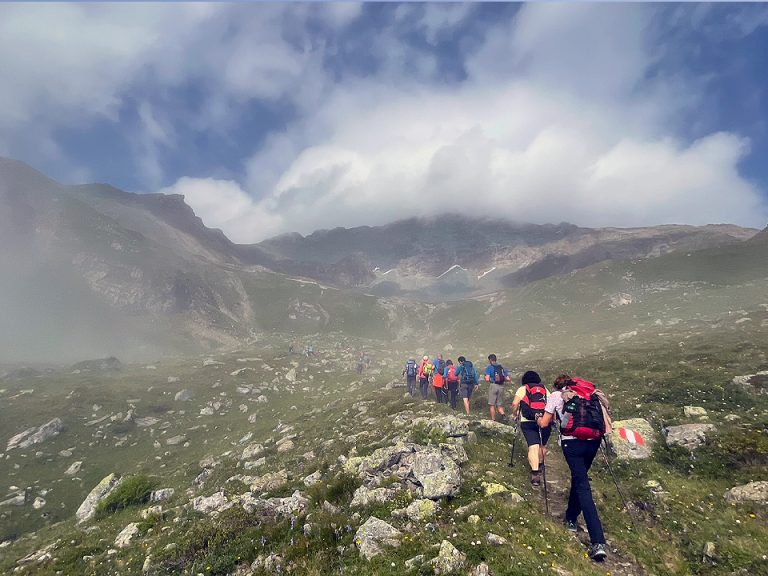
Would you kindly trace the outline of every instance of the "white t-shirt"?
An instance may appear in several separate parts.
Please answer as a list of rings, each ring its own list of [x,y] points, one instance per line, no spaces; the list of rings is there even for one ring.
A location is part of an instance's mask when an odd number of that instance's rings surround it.
[[[557,416],[558,421],[563,420],[564,402],[562,395],[562,391],[557,390],[549,394],[545,408],[545,412],[552,414]],[[562,440],[576,439],[574,436],[566,435],[561,435]]]

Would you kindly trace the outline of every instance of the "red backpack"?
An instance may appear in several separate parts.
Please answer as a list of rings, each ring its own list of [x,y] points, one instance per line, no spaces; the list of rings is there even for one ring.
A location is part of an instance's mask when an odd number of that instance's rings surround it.
[[[540,384],[529,385],[525,386],[526,390],[525,396],[521,400],[520,408],[522,416],[526,419],[531,421],[535,421],[536,417],[544,414],[544,409],[546,405],[547,397],[547,390]]]
[[[450,382],[458,382],[458,378],[455,373],[456,371],[456,367],[455,365],[451,365],[448,367],[448,371],[447,375],[446,380]]]
[[[579,378],[572,378],[572,383],[563,389],[565,402],[563,412],[563,418],[561,422],[561,433],[582,440],[599,440],[604,435],[606,427],[601,403],[595,392],[596,388],[593,383]]]

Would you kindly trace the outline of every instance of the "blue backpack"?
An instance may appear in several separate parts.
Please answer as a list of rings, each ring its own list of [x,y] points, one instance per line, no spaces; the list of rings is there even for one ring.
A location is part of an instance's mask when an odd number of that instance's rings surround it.
[[[407,361],[406,366],[406,375],[410,377],[412,377],[416,376],[416,361],[411,359]]]

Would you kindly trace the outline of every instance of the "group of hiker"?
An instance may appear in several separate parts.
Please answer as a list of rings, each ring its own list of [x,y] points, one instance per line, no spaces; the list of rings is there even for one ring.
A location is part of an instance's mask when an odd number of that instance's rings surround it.
[[[570,470],[571,482],[567,508],[563,520],[565,527],[573,533],[579,532],[578,517],[583,514],[591,542],[588,554],[591,559],[600,562],[607,557],[603,528],[593,497],[588,473],[603,440],[612,432],[607,397],[590,382],[564,374],[557,375],[549,392],[536,371],[528,370],[522,375],[521,384],[516,390],[511,405],[511,416],[528,444],[528,461],[531,471],[530,481],[533,487],[541,487],[543,474],[546,500],[546,447],[555,424],[559,424],[559,438],[565,460]],[[418,364],[413,358],[408,360],[403,371],[410,396],[415,396],[417,387],[423,401],[428,399],[430,385],[434,390],[435,398],[438,403],[448,402],[455,411],[458,395],[462,398],[466,415],[470,414],[470,398],[480,384],[477,372],[472,363],[463,356],[458,357],[456,365],[439,354],[434,360],[425,355]],[[499,364],[495,354],[489,354],[483,380],[489,383],[488,400],[490,419],[495,421],[497,412],[503,422],[510,422],[505,413],[505,386],[511,379],[507,370]]]

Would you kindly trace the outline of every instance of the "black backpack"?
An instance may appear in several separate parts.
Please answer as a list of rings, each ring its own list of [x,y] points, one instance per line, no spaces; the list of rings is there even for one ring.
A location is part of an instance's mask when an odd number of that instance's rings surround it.
[[[467,360],[462,364],[463,368],[461,376],[461,383],[468,386],[471,385],[475,385],[477,382],[477,376],[474,368],[472,362]]]
[[[412,377],[416,376],[416,364],[415,360],[408,360],[406,364],[406,375],[410,377]]]
[[[494,370],[494,374],[493,383],[500,385],[504,384],[506,379],[503,366],[498,364],[493,365]]]
[[[561,433],[583,440],[599,440],[604,435],[606,428],[601,402],[596,394],[594,385],[590,382],[581,379],[573,378],[571,382],[565,389],[574,392],[573,396],[565,402],[561,424]]]
[[[546,405],[547,397],[547,392],[545,388],[538,383],[533,385],[526,385],[526,393],[521,400],[520,405],[521,414],[526,420],[535,421],[536,417],[544,414],[544,409]]]

